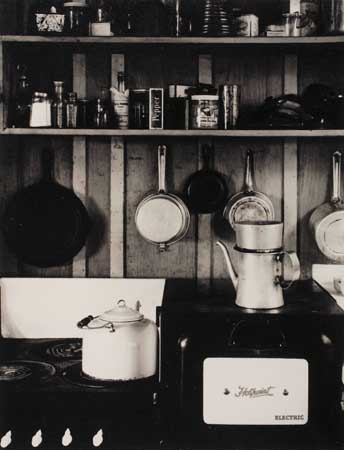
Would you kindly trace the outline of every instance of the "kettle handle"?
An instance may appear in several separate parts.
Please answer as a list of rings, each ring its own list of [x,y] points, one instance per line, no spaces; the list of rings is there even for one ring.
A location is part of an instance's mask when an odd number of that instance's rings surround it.
[[[300,278],[300,263],[296,252],[288,252],[284,251],[276,255],[276,261],[281,264],[278,270],[279,273],[283,273],[283,259],[287,256],[290,260],[292,272],[292,279],[287,282],[284,280],[283,275],[277,275],[275,279],[276,283],[280,284],[283,289],[289,289],[294,282]]]

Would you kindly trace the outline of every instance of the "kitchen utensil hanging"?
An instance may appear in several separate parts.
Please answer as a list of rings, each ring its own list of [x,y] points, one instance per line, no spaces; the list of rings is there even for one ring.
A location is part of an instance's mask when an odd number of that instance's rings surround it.
[[[314,210],[310,218],[309,224],[319,249],[326,257],[334,261],[344,263],[344,203],[341,194],[341,160],[342,156],[341,152],[337,151],[332,154],[333,186],[332,196],[330,201],[321,205]]]
[[[53,169],[54,157],[52,152],[45,149],[42,153],[42,167],[43,175],[40,181],[16,193],[6,206],[2,223],[2,228],[5,240],[10,250],[23,262],[40,267],[49,267],[62,265],[71,261],[85,244],[91,225],[91,221],[84,205],[73,191],[57,183],[53,177]]]
[[[251,150],[248,150],[246,157],[245,178],[243,191],[236,194],[229,200],[223,212],[224,218],[228,220],[232,228],[235,229],[235,223],[245,221],[273,221],[275,216],[273,204],[269,198],[264,194],[255,190],[254,188],[253,175],[253,154]]]
[[[187,232],[190,224],[190,214],[188,209],[184,202],[177,196],[166,191],[166,158],[167,150],[166,146],[158,146],[158,181],[159,189],[157,193],[150,194],[141,201],[137,208],[135,216],[135,221],[137,229],[141,236],[149,242],[158,246],[161,251],[165,250],[171,245],[177,242],[183,238]]]
[[[191,211],[200,214],[206,214],[213,213],[224,207],[228,193],[227,185],[223,177],[217,172],[210,168],[210,160],[213,149],[208,145],[203,145],[202,150],[203,168],[191,175],[186,185],[185,192],[187,199],[187,203]]]

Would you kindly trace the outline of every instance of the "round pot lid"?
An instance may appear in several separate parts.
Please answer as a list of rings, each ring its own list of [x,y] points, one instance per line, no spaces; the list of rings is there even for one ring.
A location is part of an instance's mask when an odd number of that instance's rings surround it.
[[[127,306],[125,300],[119,300],[114,308],[105,312],[97,318],[101,320],[107,322],[125,323],[130,322],[135,322],[143,319],[144,316],[140,312],[128,307]]]

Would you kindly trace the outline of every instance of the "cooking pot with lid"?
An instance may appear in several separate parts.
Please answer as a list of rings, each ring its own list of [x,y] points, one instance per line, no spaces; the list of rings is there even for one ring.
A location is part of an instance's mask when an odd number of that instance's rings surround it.
[[[119,300],[114,308],[96,317],[88,316],[76,324],[83,330],[82,351],[82,371],[87,375],[101,380],[124,381],[147,378],[155,375],[157,364],[157,327],[155,323],[145,317],[138,311],[127,307],[125,300]]]

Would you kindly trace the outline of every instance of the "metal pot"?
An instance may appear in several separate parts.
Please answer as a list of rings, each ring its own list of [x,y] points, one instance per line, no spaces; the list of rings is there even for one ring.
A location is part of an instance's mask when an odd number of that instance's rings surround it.
[[[273,205],[270,199],[264,194],[255,190],[254,188],[253,175],[253,155],[251,150],[248,150],[246,157],[245,178],[243,191],[236,194],[230,198],[223,212],[224,218],[229,221],[231,226],[235,231],[237,222],[248,221],[268,220],[273,220],[275,214]]]
[[[236,243],[239,248],[243,249],[261,251],[279,249],[283,247],[283,222],[271,221],[258,221],[252,222],[249,221],[245,222],[239,222],[235,224],[236,239]]]
[[[341,167],[341,153],[337,151],[332,155],[333,171],[333,189],[331,201],[323,204],[314,210],[310,218],[309,226],[314,234],[316,242],[320,251],[331,260],[343,263],[344,261],[344,241],[343,237],[344,221],[344,204],[341,195],[340,183]]]
[[[114,308],[96,317],[89,316],[79,322],[78,327],[83,329],[82,356],[82,371],[87,375],[98,379],[116,381],[124,381],[147,378],[155,375],[157,366],[157,327],[155,323],[147,319],[138,311],[127,307],[124,300],[119,300]]]
[[[177,196],[166,191],[166,156],[167,150],[166,146],[158,146],[158,165],[159,189],[157,193],[150,194],[141,201],[137,208],[135,216],[135,223],[138,231],[143,238],[151,243],[159,246],[160,251],[166,251],[168,246],[181,240],[187,233],[190,223],[190,212],[182,199]]]

